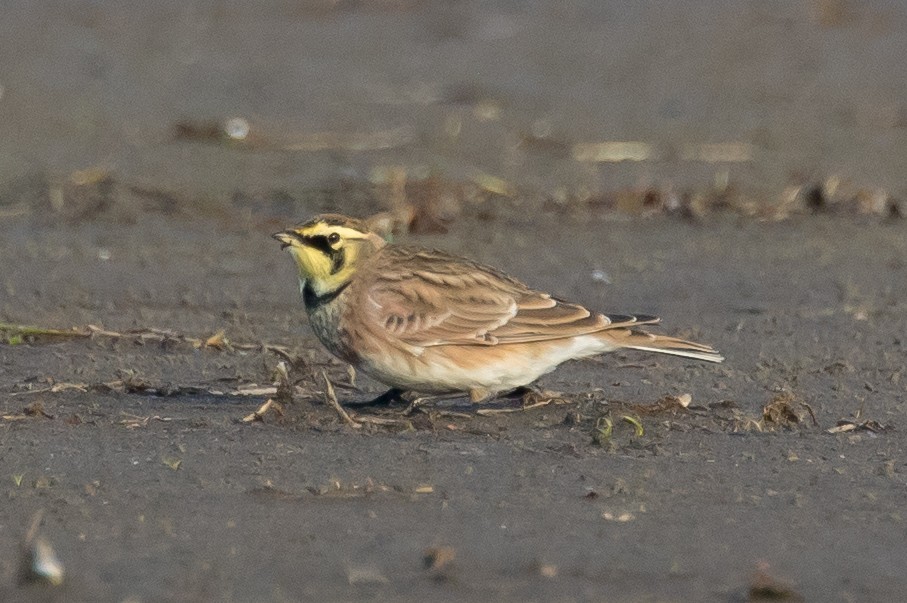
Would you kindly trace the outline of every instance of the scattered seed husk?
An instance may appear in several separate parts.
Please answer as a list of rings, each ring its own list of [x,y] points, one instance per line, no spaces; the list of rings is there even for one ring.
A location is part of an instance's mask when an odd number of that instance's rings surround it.
[[[653,147],[647,143],[635,141],[605,141],[594,143],[578,143],[573,145],[571,151],[574,160],[581,162],[598,163],[606,163],[628,161],[645,161],[653,158],[655,154]]]
[[[348,584],[353,585],[386,584],[390,581],[379,569],[369,566],[360,566],[358,567],[348,567],[347,572]]]
[[[635,516],[633,513],[625,511],[620,512],[604,511],[601,516],[601,517],[607,521],[611,521],[619,523],[626,523],[635,520]]]
[[[558,566],[551,564],[538,564],[538,571],[539,575],[545,578],[553,578],[557,577],[558,573]]]

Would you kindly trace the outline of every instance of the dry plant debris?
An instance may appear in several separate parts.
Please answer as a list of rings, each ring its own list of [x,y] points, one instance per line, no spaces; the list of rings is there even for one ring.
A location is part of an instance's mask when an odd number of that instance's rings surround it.
[[[731,409],[731,418],[721,417],[721,419],[729,423],[733,432],[760,432],[773,431],[778,428],[791,429],[804,427],[808,417],[813,426],[818,426],[818,421],[811,406],[790,393],[784,392],[775,395],[764,407],[760,415],[756,417],[745,414],[731,401],[727,401],[720,403],[725,407]],[[714,404],[712,408],[718,408]]]
[[[257,421],[263,421],[265,416],[272,410],[280,417],[284,416],[283,407],[277,402],[270,398],[266,402],[261,405],[257,410],[243,418],[242,423],[249,423]]]
[[[797,425],[803,422],[808,415],[811,419],[815,427],[819,424],[811,407],[806,403],[799,400],[790,393],[785,392],[774,396],[768,404],[764,406],[762,416],[764,423],[789,428]]]
[[[205,340],[204,347],[214,348],[219,349],[228,349],[229,343],[225,336],[225,330],[221,330],[216,333]]]
[[[142,416],[128,415],[127,417],[119,421],[119,424],[124,426],[128,429],[146,428],[151,421],[167,422],[171,422],[173,419],[169,417],[162,417],[158,415],[141,417]]]
[[[46,412],[43,405],[40,401],[37,401],[27,406],[23,410],[24,414],[28,416],[38,416],[49,419],[55,419],[54,415],[50,414]]]
[[[518,196],[519,191],[515,185],[500,177],[477,171],[472,173],[467,181],[457,181],[446,178],[436,172],[423,176],[414,177],[403,165],[374,168],[371,177],[372,184],[387,210],[368,219],[368,223],[380,234],[386,237],[403,233],[446,233],[450,224],[461,215],[466,206],[483,207],[486,213],[479,213],[487,217],[487,201],[495,198],[512,200]]]
[[[621,416],[621,420],[633,426],[634,430],[635,438],[643,437],[644,433],[645,433],[644,428],[641,422],[638,418],[628,415]]]
[[[20,414],[10,414],[0,415],[0,419],[8,421],[18,421],[25,420],[32,417],[41,417],[54,420],[55,416],[45,411],[43,404],[39,401],[37,401],[24,407]]]
[[[291,362],[295,359],[290,355],[288,347],[266,343],[230,343],[226,338],[223,330],[205,338],[197,338],[162,329],[146,328],[136,329],[122,332],[110,331],[94,325],[83,327],[73,327],[69,330],[64,330],[7,323],[0,323],[0,342],[15,345],[25,343],[43,343],[61,339],[80,338],[131,339],[140,344],[151,343],[174,343],[185,344],[197,349],[206,348],[220,350],[260,350],[274,353]]]
[[[861,421],[852,419],[842,419],[837,422],[836,426],[826,430],[826,432],[832,434],[849,432],[854,431],[868,431],[876,434],[891,430],[891,425],[882,424],[874,420],[865,420]]]
[[[33,388],[31,383],[22,384],[21,389],[11,392],[10,396],[30,395],[46,393],[58,393],[67,391],[92,392],[108,392],[138,394],[156,396],[170,396],[206,394],[216,396],[275,396],[278,389],[274,386],[260,386],[256,384],[239,385],[234,389],[226,389],[195,385],[155,384],[133,375],[128,375],[121,379],[105,382],[88,383],[84,382],[77,383],[63,382],[53,383],[47,387]],[[306,393],[302,388],[296,386],[295,393]]]
[[[326,405],[333,409],[338,415],[342,421],[353,428],[358,429],[362,427],[360,423],[352,418],[352,416],[340,405],[335,393],[333,386],[325,371],[322,371],[322,375],[325,385],[324,400]]]
[[[163,464],[174,471],[178,471],[182,464],[182,459],[174,457],[165,456],[161,460]]]
[[[864,399],[858,409],[849,417],[838,421],[835,427],[827,429],[826,432],[831,434],[851,432],[852,431],[867,431],[871,433],[876,434],[891,430],[893,426],[889,424],[887,425],[871,419],[863,419],[863,408],[865,401]]]
[[[379,494],[386,494],[409,497],[419,494],[416,490],[398,486],[393,486],[377,482],[369,477],[362,484],[356,482],[344,483],[335,478],[330,479],[328,483],[308,486],[301,492],[288,491],[275,486],[270,479],[265,480],[262,486],[246,490],[249,494],[285,500],[299,500],[309,496],[344,499],[350,499],[363,498]]]
[[[522,395],[521,405],[513,408],[485,408],[476,410],[475,414],[479,416],[491,416],[519,412],[523,412],[551,405],[561,405],[571,403],[564,397],[564,393],[546,390],[537,391],[530,390]]]
[[[18,344],[73,338],[90,337],[91,333],[85,330],[74,328],[69,331],[25,325],[6,323],[0,323],[0,341],[9,345],[20,345]]]
[[[254,126],[244,117],[232,117],[221,120],[179,121],[174,124],[172,131],[174,141],[186,141],[226,145],[249,150],[275,150],[295,152],[316,152],[328,150],[350,152],[362,152],[389,149],[407,145],[414,139],[415,131],[408,126],[370,131],[351,132],[333,131],[288,134],[284,133],[269,133],[259,126]]]
[[[776,194],[758,198],[741,190],[731,179],[731,166],[755,162],[758,148],[744,141],[657,146],[643,141],[610,141],[574,142],[553,138],[544,133],[524,136],[522,144],[529,149],[572,160],[580,165],[630,161],[666,160],[715,165],[714,181],[680,189],[669,184],[597,190],[565,187],[550,194],[523,189],[505,178],[476,170],[455,177],[436,171],[426,175],[424,168],[401,165],[377,166],[368,180],[339,183],[383,203],[388,211],[376,220],[388,233],[414,232],[443,233],[468,205],[483,219],[494,215],[496,208],[485,201],[497,199],[511,206],[527,203],[526,199],[542,198],[541,208],[556,212],[583,210],[635,215],[671,214],[686,219],[701,219],[718,212],[728,212],[762,221],[780,221],[815,214],[872,216],[886,220],[902,219],[907,211],[904,200],[882,186],[861,186],[839,175],[794,174]],[[321,132],[297,134],[266,134],[243,117],[175,124],[174,139],[233,146],[238,149],[313,152],[328,150],[358,152],[406,146],[416,139],[416,132],[409,126],[360,132]],[[49,193],[40,200],[47,208],[28,202],[0,208],[0,219],[49,210],[48,214],[74,221],[124,209],[118,201],[121,191],[135,196],[147,210],[168,212],[185,211],[190,204],[181,202],[179,195],[133,183],[121,183],[111,166],[101,165],[75,171],[60,184],[43,176]]]
[[[683,394],[678,396],[668,395],[664,396],[653,404],[628,404],[620,403],[624,407],[639,415],[656,415],[668,413],[683,412],[687,411],[690,407],[692,400],[691,394]]]
[[[612,163],[630,161],[636,162],[640,161],[657,160],[666,156],[677,156],[684,161],[711,163],[744,163],[753,161],[756,149],[753,145],[743,142],[709,143],[693,143],[685,144],[678,149],[658,148],[654,145],[639,141],[603,141],[578,143],[572,145],[571,154],[575,161],[586,163]]]
[[[284,404],[288,404],[293,402],[294,387],[291,383],[289,375],[289,366],[285,361],[280,360],[275,367],[273,375],[276,390],[275,394],[278,401]]]
[[[610,444],[613,431],[613,422],[611,418],[607,416],[597,418],[593,432],[593,440],[597,445],[606,446]]]
[[[603,447],[613,447],[614,443],[612,439],[615,427],[615,422],[609,414],[598,418],[594,425],[592,436],[593,442]],[[627,414],[619,415],[619,421],[631,425],[634,431],[634,437],[639,438],[643,437],[645,433],[644,427],[639,418]]]
[[[581,209],[637,215],[668,214],[690,219],[700,219],[719,211],[726,211],[763,221],[783,221],[795,216],[819,214],[862,215],[876,216],[887,220],[903,218],[907,209],[902,201],[883,188],[858,188],[836,176],[817,182],[809,178],[799,178],[781,191],[775,199],[757,200],[740,191],[730,180],[727,171],[720,171],[711,186],[682,190],[665,187],[650,186],[598,191],[560,191],[550,196],[543,206],[550,211],[559,212]],[[682,150],[688,160],[707,161],[708,157],[725,157],[717,163],[744,161],[749,152],[745,146],[719,146],[697,145]],[[588,161],[596,161],[597,153],[602,153],[602,160],[645,160],[652,151],[644,145],[635,149],[622,142],[612,150],[608,147],[575,147],[584,153],[588,152]]]
[[[424,485],[411,488],[389,485],[377,482],[369,477],[362,483],[352,483],[344,484],[338,479],[331,479],[329,483],[316,486],[310,486],[306,488],[308,493],[317,496],[344,498],[358,498],[378,494],[394,494],[408,496],[431,493],[424,490],[428,487]],[[435,491],[431,487],[431,492]]]

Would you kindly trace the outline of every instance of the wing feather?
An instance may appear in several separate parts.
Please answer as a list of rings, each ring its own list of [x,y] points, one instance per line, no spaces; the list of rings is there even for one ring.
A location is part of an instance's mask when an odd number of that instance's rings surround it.
[[[441,252],[389,246],[381,250],[381,258],[371,266],[372,273],[361,281],[368,283],[367,304],[357,304],[356,308],[366,308],[364,318],[387,335],[409,345],[424,347],[444,345],[488,345],[540,341],[578,336],[603,330],[656,322],[656,318],[647,316],[604,315],[534,290],[492,268]]]

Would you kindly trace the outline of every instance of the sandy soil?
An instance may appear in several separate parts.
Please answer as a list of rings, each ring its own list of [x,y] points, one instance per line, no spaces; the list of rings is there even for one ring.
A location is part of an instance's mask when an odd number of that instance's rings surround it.
[[[0,267],[0,323],[62,329],[99,327],[91,338],[3,331],[0,351],[0,576],[0,600],[119,601],[483,600],[736,601],[771,595],[825,601],[896,601],[905,590],[905,397],[907,222],[841,210],[752,215],[743,203],[686,217],[628,203],[574,202],[586,193],[642,188],[708,190],[727,178],[748,198],[771,207],[790,183],[840,181],[904,197],[904,79],[889,77],[904,57],[904,12],[897,3],[804,2],[759,9],[748,3],[699,2],[682,9],[627,9],[618,3],[572,3],[561,11],[512,3],[275,4],[261,14],[239,6],[165,4],[146,9],[103,3],[55,10],[15,2],[0,27]],[[442,175],[439,198],[448,232],[399,235],[402,240],[442,248],[497,265],[536,287],[604,311],[658,313],[666,331],[715,344],[729,359],[719,366],[628,353],[568,364],[540,382],[552,403],[521,412],[482,415],[462,401],[413,414],[355,407],[381,388],[329,359],[306,325],[291,263],[268,233],[328,208],[363,215],[389,208],[388,187],[375,186],[383,166],[404,166],[412,181],[429,170]],[[20,543],[39,509],[43,534],[67,569],[63,585],[19,584]],[[575,142],[643,140],[663,152],[658,161],[588,164],[570,154]],[[175,137],[174,125],[217,123],[232,115],[248,116],[262,145]],[[262,421],[242,422],[270,396],[235,394],[254,385],[269,387],[283,358],[300,393]],[[750,160],[716,164],[682,159],[683,144],[738,141],[757,150]],[[323,370],[354,414],[392,423],[350,428],[324,405]],[[388,148],[362,152],[356,145],[388,130],[401,135]],[[456,555],[427,569],[424,556],[431,548]],[[196,346],[222,330],[233,345]],[[496,196],[490,174],[517,185]],[[286,150],[301,143],[328,145],[327,150]],[[528,131],[535,150],[516,144]],[[671,401],[688,393],[688,409]]]

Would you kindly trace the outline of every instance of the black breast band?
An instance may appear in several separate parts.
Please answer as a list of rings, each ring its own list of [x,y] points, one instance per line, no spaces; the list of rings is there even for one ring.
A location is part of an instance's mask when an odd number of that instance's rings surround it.
[[[350,280],[342,285],[333,290],[320,295],[316,294],[308,281],[303,288],[303,297],[306,307],[312,311],[331,302],[337,297],[350,285]]]

